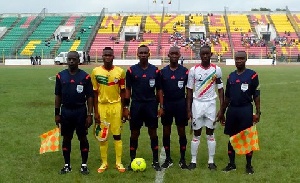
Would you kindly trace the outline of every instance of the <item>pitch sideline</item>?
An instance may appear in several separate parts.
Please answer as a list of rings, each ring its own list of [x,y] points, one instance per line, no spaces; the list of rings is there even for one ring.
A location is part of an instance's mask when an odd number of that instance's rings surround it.
[[[155,183],[162,183],[165,181],[163,181],[164,179],[165,169],[160,170],[162,171],[156,171]],[[164,146],[163,148],[162,146],[161,150],[159,160],[160,165],[164,162],[166,158]]]

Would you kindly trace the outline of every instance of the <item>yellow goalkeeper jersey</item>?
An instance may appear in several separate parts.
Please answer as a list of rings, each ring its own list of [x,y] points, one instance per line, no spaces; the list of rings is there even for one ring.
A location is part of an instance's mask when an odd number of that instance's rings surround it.
[[[120,102],[121,99],[120,94],[120,90],[125,88],[125,72],[122,68],[115,66],[110,70],[106,70],[103,65],[98,67],[94,68],[91,74],[91,78],[93,86],[93,90],[98,92],[98,102],[102,104],[109,103],[113,103]]]

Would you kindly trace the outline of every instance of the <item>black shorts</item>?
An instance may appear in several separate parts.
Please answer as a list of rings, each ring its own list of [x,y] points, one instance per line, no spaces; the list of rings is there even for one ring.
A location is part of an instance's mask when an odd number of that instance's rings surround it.
[[[130,123],[130,129],[140,129],[143,125],[145,122],[145,126],[148,127],[153,128],[157,128],[158,126],[158,116],[157,118],[158,112],[158,105],[157,101],[152,101],[142,102],[132,101],[130,108],[130,118],[131,116]]]
[[[235,107],[229,106],[226,115],[226,121],[225,126],[224,133],[231,136],[236,134],[252,126],[253,124],[253,108],[251,104],[248,105],[239,107]]]
[[[171,102],[164,100],[164,114],[161,119],[162,125],[166,126],[168,125],[172,125],[173,121],[173,118],[175,118],[175,124],[178,126],[187,126],[188,124],[186,106],[186,102],[185,98]]]
[[[87,110],[85,106],[81,106],[83,107],[74,108],[70,108],[62,107],[61,112],[61,135],[64,136],[73,136],[74,131],[76,130],[76,133],[78,137],[82,136],[86,136],[88,131],[86,127],[85,126],[87,114]]]

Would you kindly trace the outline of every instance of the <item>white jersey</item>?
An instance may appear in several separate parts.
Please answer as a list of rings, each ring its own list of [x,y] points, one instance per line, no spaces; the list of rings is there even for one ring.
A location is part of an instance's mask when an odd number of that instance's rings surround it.
[[[214,64],[209,64],[211,65],[207,68],[203,68],[201,64],[192,67],[189,71],[188,77],[187,88],[192,89],[193,89],[193,98],[197,99],[200,101],[209,101],[215,99],[217,96],[215,89],[216,85],[216,81],[218,77],[219,78],[221,82],[221,83],[217,85],[217,89],[223,88],[223,84],[221,79],[222,75],[222,72],[220,67]]]

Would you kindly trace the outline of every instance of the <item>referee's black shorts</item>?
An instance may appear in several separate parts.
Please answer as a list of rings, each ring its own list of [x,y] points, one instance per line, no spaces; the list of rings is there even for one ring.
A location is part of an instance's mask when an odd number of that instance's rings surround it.
[[[248,105],[235,107],[231,106],[229,106],[226,114],[226,120],[224,132],[226,134],[232,136],[252,126],[253,124],[253,109],[252,104],[250,104]]]
[[[143,102],[137,101],[133,101],[131,102],[130,111],[130,118],[131,116],[130,123],[130,129],[139,129],[145,124],[146,127],[155,128],[159,127],[158,126],[158,104],[156,100],[152,100],[154,101],[147,101]]]
[[[162,125],[165,126],[172,125],[174,117],[175,119],[175,124],[178,126],[187,126],[188,124],[186,106],[186,102],[185,98],[183,98],[181,99],[172,101],[164,100],[164,114],[161,118]]]
[[[87,135],[88,130],[87,129],[85,126],[87,114],[87,110],[85,105],[81,105],[83,106],[74,107],[71,108],[62,106],[61,111],[61,135],[64,136],[73,136],[74,131],[76,130],[76,133],[78,137]]]

